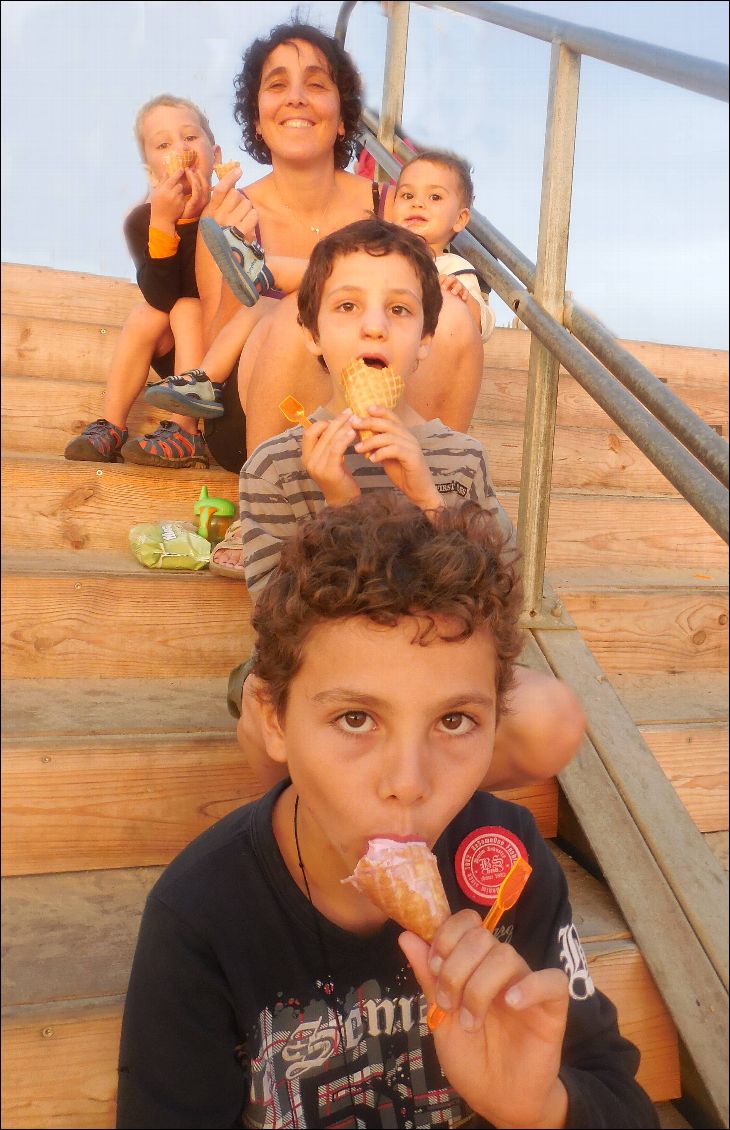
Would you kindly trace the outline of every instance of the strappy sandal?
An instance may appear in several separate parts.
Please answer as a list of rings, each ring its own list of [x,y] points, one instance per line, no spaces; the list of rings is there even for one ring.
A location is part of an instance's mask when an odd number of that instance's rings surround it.
[[[243,552],[241,534],[241,520],[235,520],[227,531],[224,538],[213,547],[209,563],[209,571],[224,576],[245,581],[245,571],[243,563]],[[240,558],[240,565],[233,565],[227,562],[222,563],[216,562],[216,555],[223,550],[232,551],[238,551]]]

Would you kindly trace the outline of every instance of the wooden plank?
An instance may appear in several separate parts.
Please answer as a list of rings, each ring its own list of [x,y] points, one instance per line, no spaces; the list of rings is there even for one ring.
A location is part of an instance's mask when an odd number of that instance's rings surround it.
[[[683,671],[724,670],[728,662],[728,594],[712,590],[688,591],[676,590],[661,592],[651,590],[644,592],[607,591],[602,594],[595,592],[558,590],[560,597],[596,658],[606,672]]]
[[[111,679],[87,678],[2,680],[2,729],[6,739],[23,737],[33,739],[75,736],[149,734],[158,731],[166,735],[196,732],[231,732],[236,724],[226,707],[227,677],[201,675],[171,678],[163,670],[155,680],[135,678]]]
[[[4,549],[10,546],[96,550],[117,549],[129,554],[128,533],[132,525],[164,519],[189,520],[194,519],[194,506],[203,485],[207,485],[210,493],[238,502],[238,477],[220,469],[165,470],[131,465],[70,462],[62,458],[37,459],[3,458],[2,477],[4,496],[2,536]]]
[[[140,569],[140,574],[129,576],[71,574],[3,577],[3,650],[6,678],[83,678],[158,677],[163,671],[165,677],[188,676],[193,669],[214,676],[227,676],[232,668],[250,653],[253,639],[249,621],[251,607],[245,586],[215,575],[168,575]]]
[[[576,690],[589,715],[589,735],[571,764],[560,774],[560,783],[585,832],[702,1079],[723,1117],[727,1118],[727,958],[724,945],[727,934],[727,882],[669,784],[643,743],[596,664],[574,632],[534,633],[554,672]]]
[[[3,447],[5,451],[35,454],[62,455],[66,444],[90,422],[103,414],[103,389],[97,385],[82,381],[35,379],[30,389],[28,379],[7,376],[3,382]],[[630,441],[616,431],[608,432],[597,429],[559,427],[556,431],[553,470],[553,487],[617,490],[618,486],[632,493],[678,495],[668,481]],[[470,430],[484,445],[488,453],[495,483],[498,488],[509,486],[519,488],[522,458],[523,429],[520,423],[474,424]],[[141,434],[155,428],[163,414],[150,408],[139,398],[133,409],[128,424],[130,435]],[[44,414],[38,414],[38,402],[44,404]]]
[[[154,733],[135,737],[98,737],[91,743],[66,738],[5,744],[2,761],[3,803],[2,874],[23,875],[123,867],[148,867],[167,863],[195,837],[227,812],[259,796],[263,790],[249,769],[234,736],[204,735],[171,739]],[[543,836],[557,834],[557,784],[553,781],[509,791],[506,796],[532,810]]]
[[[119,337],[119,327],[110,323],[92,324],[71,321],[32,318],[3,314],[1,359],[3,375],[36,380],[55,379],[104,386],[115,348]]]
[[[72,463],[59,458],[33,459],[28,456],[7,456],[3,461],[3,485],[13,488],[4,494],[2,537],[5,547],[110,549],[125,547],[129,528],[137,522],[162,518],[188,518],[203,483],[214,484],[217,493],[234,500],[237,496],[237,479],[220,470],[167,471],[121,464],[108,465]],[[619,566],[638,565],[688,568],[701,562],[703,569],[726,568],[727,550],[723,542],[684,500],[667,497],[624,497],[560,491],[552,498],[548,547],[548,568],[603,564]],[[500,499],[514,522],[518,508],[517,491],[500,490]]]
[[[8,452],[62,456],[68,442],[77,435],[92,421],[104,415],[103,386],[86,382],[16,378],[4,377],[3,382],[3,451]],[[129,436],[141,435],[154,430],[164,416],[163,411],[152,408],[140,397],[133,407],[128,420]],[[38,410],[38,404],[45,406],[41,414]]]
[[[611,682],[632,718],[639,726],[663,723],[680,724],[715,724],[727,722],[728,714],[727,672],[709,672],[685,673],[680,672],[670,675],[612,673]]]
[[[485,367],[484,375],[471,429],[475,431],[487,423],[504,421],[517,422],[524,420],[528,383],[528,372],[518,369]],[[558,426],[596,427],[605,430],[616,430],[615,423],[570,374],[563,372],[559,379],[556,420]],[[683,384],[676,381],[666,382],[669,388],[708,424],[719,427],[725,437],[728,433],[728,406],[727,389],[723,374],[717,373],[716,383]]]
[[[681,728],[678,735],[673,728],[644,727],[640,732],[700,831],[711,832],[728,829],[728,730],[709,727]]]
[[[97,738],[92,746],[57,740],[54,747],[37,743],[3,750],[4,810],[3,833],[3,874],[12,875],[111,868],[156,866],[169,862],[184,846],[223,815],[262,794],[261,786],[251,773],[233,736],[201,735],[164,740],[148,734],[148,740]]]
[[[114,1127],[116,1114],[117,1068],[122,1009],[122,1001],[98,1006],[40,1006],[3,1021],[3,1051],[2,1126],[21,1130],[63,1130],[103,1130]]]
[[[728,830],[705,834],[704,839],[723,870],[727,873],[730,867],[728,837]]]
[[[641,955],[633,946],[609,953],[601,952],[601,944],[589,942],[585,947],[589,968],[597,988],[606,994],[620,1008],[619,1025],[621,1034],[641,1048],[641,1059],[637,1079],[654,1101],[665,1101],[679,1097],[681,1091],[676,1031],[660,995]]]
[[[107,323],[121,326],[133,305],[142,298],[137,285],[125,279],[18,264],[2,264],[2,306],[4,311],[15,315],[39,318],[62,319],[71,321]]]
[[[2,880],[2,919],[8,923],[2,969],[3,1006],[18,1015],[21,1006],[50,1005],[55,1001],[72,1001],[121,997],[126,991],[140,920],[148,893],[163,871],[159,866],[147,868],[9,878]],[[69,955],[81,953],[84,961],[69,961]]]

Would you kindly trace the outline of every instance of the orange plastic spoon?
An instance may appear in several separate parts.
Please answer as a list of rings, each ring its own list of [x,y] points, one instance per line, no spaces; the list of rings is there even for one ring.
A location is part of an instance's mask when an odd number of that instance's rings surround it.
[[[482,923],[483,928],[492,933],[500,920],[504,912],[512,908],[518,900],[533,869],[525,859],[519,857],[512,866],[499,887],[495,902]],[[443,1020],[446,1014],[442,1008],[434,1003],[428,1008],[427,1019],[429,1030],[433,1032]]]
[[[296,398],[290,395],[280,402],[279,407],[284,416],[293,424],[300,424],[305,429],[310,426],[312,422],[308,419],[303,406]]]

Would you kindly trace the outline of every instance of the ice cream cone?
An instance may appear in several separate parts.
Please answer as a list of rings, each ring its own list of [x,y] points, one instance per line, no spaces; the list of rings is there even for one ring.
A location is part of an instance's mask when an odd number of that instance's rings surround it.
[[[213,168],[219,181],[232,169],[240,163],[235,160],[232,160],[227,162],[214,164]]]
[[[369,842],[367,854],[361,858],[352,876],[343,881],[353,885],[401,926],[416,933],[427,942],[431,941],[437,928],[451,913],[443,887],[436,859],[425,843],[414,841],[405,843],[383,839],[374,839]]]
[[[163,156],[168,176],[172,175],[180,169],[194,168],[197,162],[197,153],[193,150],[186,150],[184,151],[167,153]]]
[[[389,367],[379,368],[369,366],[359,357],[349,362],[341,372],[340,381],[348,407],[357,415],[367,416],[369,407],[375,405],[394,408],[401,396],[405,386],[404,380]],[[373,435],[372,431],[366,429],[361,431],[361,438],[366,439]]]

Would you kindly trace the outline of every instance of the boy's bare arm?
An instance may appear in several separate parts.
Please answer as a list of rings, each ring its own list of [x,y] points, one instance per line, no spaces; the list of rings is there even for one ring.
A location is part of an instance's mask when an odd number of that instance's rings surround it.
[[[356,444],[355,450],[366,456],[374,463],[380,463],[391,482],[408,498],[422,510],[439,509],[443,505],[419,441],[391,409],[374,406],[367,417],[353,417],[353,422],[358,429],[369,430],[376,433]]]

